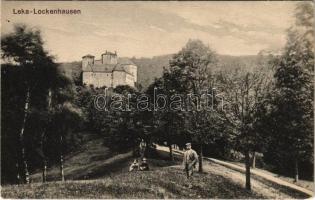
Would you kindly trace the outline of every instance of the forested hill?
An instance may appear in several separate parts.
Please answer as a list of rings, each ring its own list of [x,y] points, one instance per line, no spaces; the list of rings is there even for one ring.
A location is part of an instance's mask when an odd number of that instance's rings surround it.
[[[162,77],[163,67],[168,67],[169,61],[173,56],[172,54],[167,54],[169,55],[154,56],[156,57],[148,58],[134,58],[130,59],[138,66],[138,79],[140,84],[145,88],[149,86],[154,80],[156,78]]]
[[[161,77],[163,71],[163,67],[168,67],[169,61],[172,58],[172,54],[157,56],[150,58],[130,58],[138,67],[138,82],[145,88],[149,86],[153,82],[155,78]],[[240,56],[218,55],[218,63],[216,68],[219,70],[227,70],[234,69],[238,67],[242,67],[242,68],[250,71],[252,69],[265,59],[267,57],[255,56],[257,55]],[[81,61],[66,63],[61,63],[61,68],[66,75],[78,81],[80,79],[81,69]]]
[[[164,67],[168,68],[169,60],[172,58],[173,54],[169,54],[167,55],[157,56],[150,58],[134,58],[130,59],[138,66],[138,78],[139,82],[143,87],[147,87],[153,82],[155,78],[158,78],[162,76],[163,68]],[[240,67],[248,71],[252,70],[257,65],[262,62],[266,62],[268,56],[258,56],[254,55],[242,56],[219,55],[217,56],[218,62],[216,66],[216,70],[229,70],[234,69]]]

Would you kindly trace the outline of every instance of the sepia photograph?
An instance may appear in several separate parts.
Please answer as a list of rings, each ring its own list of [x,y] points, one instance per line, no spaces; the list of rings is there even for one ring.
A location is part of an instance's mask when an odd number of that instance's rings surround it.
[[[315,52],[314,1],[13,1],[2,0],[1,8],[1,198],[8,199],[308,199],[314,197],[314,56]]]

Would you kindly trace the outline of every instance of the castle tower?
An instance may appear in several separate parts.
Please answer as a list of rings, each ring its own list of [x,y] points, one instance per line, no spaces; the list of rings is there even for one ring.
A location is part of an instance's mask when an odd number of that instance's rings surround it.
[[[91,69],[91,65],[94,65],[94,56],[88,54],[88,55],[83,56],[82,59],[82,70],[85,70],[83,71]]]
[[[117,54],[115,50],[115,53],[114,53],[107,51],[106,52],[102,54],[102,64],[116,64],[118,63]]]
[[[125,65],[124,68],[125,71],[133,75],[134,81],[135,82],[137,82],[137,66],[129,64],[127,65]]]

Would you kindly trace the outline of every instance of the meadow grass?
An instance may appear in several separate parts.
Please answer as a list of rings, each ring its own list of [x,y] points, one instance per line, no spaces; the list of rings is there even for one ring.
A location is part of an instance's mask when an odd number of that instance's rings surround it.
[[[127,172],[97,180],[83,180],[59,182],[39,183],[35,183],[28,185],[14,185],[2,187],[1,196],[4,198],[265,198],[252,192],[247,191],[239,185],[226,178],[212,174],[204,174],[195,173],[192,183],[193,187],[189,188],[183,171],[178,168],[168,167],[161,167],[163,168],[142,172]]]

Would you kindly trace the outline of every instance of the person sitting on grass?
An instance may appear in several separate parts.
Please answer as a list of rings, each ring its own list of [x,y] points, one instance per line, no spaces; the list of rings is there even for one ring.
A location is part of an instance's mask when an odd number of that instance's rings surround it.
[[[148,171],[149,170],[149,166],[147,162],[147,159],[145,158],[143,158],[141,163],[140,166],[140,170],[143,171]]]
[[[129,172],[134,171],[140,170],[139,169],[139,164],[137,160],[138,159],[134,159],[134,162],[130,165],[129,170]]]

